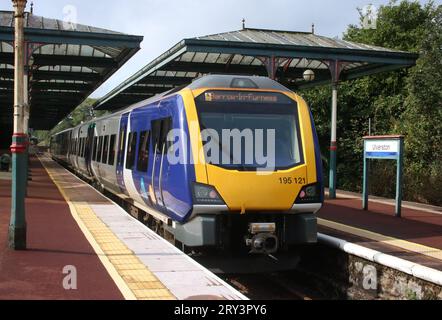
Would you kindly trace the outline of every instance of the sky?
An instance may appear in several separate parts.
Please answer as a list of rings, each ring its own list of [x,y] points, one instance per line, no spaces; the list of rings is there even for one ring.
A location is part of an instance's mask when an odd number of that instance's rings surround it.
[[[99,27],[129,34],[145,36],[140,51],[94,93],[92,97],[97,98],[103,96],[144,66],[183,39],[241,29],[243,17],[246,21],[246,27],[298,31],[311,31],[311,24],[315,23],[315,34],[331,37],[341,37],[349,24],[359,24],[359,8],[363,8],[369,4],[379,7],[384,4],[388,4],[389,0],[234,0],[34,0],[34,14],[50,18],[63,19],[76,13],[76,19],[78,23]],[[12,2],[8,0],[0,0],[0,10],[12,10]],[[442,0],[436,0],[435,4],[441,4]],[[28,0],[28,10],[31,1]]]

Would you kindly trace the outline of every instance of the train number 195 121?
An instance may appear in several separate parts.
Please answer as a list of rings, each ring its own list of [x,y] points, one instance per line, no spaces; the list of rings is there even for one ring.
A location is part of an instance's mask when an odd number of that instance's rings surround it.
[[[306,184],[306,178],[300,177],[280,177],[279,180],[280,184],[285,184],[283,185],[292,184],[299,184],[303,185]]]

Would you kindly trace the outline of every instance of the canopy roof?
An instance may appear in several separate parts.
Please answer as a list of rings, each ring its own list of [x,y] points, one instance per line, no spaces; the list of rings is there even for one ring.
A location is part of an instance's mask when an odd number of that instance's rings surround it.
[[[29,98],[31,111],[30,120],[30,127],[34,129],[51,129],[74,109],[140,49],[140,43],[144,37],[124,34],[94,27],[41,17],[27,12],[25,16],[25,39],[28,53],[29,75]],[[13,50],[14,30],[14,15],[12,11],[0,11],[0,127],[12,128],[12,116],[14,77],[14,54]]]
[[[98,101],[95,106],[98,109],[116,110],[172,88],[190,83],[194,78],[206,74],[268,75],[292,89],[331,82],[330,68],[334,62],[339,62],[341,67],[340,80],[346,80],[385,71],[393,70],[414,65],[418,55],[411,53],[351,42],[335,38],[333,39],[311,33],[244,28],[241,30],[183,40],[150,63]],[[306,83],[303,78],[303,72],[311,68],[315,73],[315,81]]]

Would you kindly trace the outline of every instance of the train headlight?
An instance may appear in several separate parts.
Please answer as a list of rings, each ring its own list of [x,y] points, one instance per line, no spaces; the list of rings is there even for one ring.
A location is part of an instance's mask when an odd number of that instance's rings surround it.
[[[196,182],[193,186],[193,192],[194,200],[196,204],[205,204],[224,205],[225,203],[219,194],[213,186],[197,183]]]
[[[322,192],[321,188],[319,184],[314,184],[312,185],[304,186],[301,190],[297,198],[295,203],[317,203],[322,202],[322,195],[321,197]]]

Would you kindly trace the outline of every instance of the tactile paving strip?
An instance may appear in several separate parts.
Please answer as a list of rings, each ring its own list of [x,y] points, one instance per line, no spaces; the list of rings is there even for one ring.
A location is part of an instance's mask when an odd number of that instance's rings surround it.
[[[76,188],[70,188],[71,184],[64,179],[65,174],[56,172],[57,170],[52,169],[48,160],[44,158],[40,158],[41,162],[70,207],[72,215],[79,225],[85,235],[126,299],[149,300],[172,300],[177,299],[139,259],[96,215],[87,202],[81,202],[72,200],[77,197]]]

